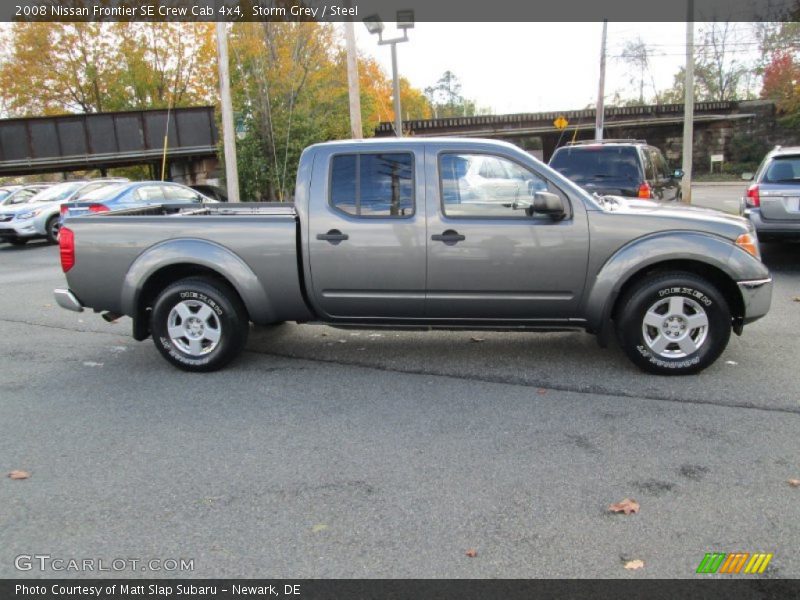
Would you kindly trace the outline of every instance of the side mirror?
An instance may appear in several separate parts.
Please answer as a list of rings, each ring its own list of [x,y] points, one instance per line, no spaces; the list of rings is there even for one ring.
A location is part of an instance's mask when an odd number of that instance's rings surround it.
[[[532,212],[537,213],[546,214],[554,218],[564,217],[566,211],[561,197],[553,193],[544,191],[539,191],[534,194],[533,201]]]
[[[754,178],[754,174],[750,172],[745,172],[741,174],[741,179],[745,181],[750,181]]]
[[[678,179],[682,179],[684,175],[684,171],[681,169],[675,169],[673,173],[673,178]]]

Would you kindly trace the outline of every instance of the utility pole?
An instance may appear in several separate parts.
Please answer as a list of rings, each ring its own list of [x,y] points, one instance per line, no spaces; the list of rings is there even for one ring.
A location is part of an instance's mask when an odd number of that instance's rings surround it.
[[[603,140],[604,116],[604,89],[606,65],[606,52],[607,30],[607,19],[604,19],[603,23],[601,49],[600,70],[598,93],[596,105],[596,115],[595,140]]]
[[[691,204],[692,163],[693,157],[693,124],[694,102],[694,45],[693,0],[687,0],[686,47],[685,80],[684,85],[685,89],[683,139],[682,164],[683,176],[681,185],[682,202]]]
[[[226,22],[216,22],[216,28],[218,59],[219,79],[221,102],[222,121],[227,194],[230,202],[240,202],[234,124],[230,85]]]
[[[348,20],[344,23],[346,43],[349,102],[351,132],[352,139],[361,139],[363,135],[361,116],[360,93],[358,74],[357,53],[355,38],[354,27],[352,20]]]

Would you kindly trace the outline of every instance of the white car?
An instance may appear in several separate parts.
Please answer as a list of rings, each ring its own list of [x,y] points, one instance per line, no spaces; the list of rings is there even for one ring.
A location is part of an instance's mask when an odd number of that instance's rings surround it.
[[[0,208],[0,242],[8,242],[15,245],[25,244],[29,239],[45,238],[51,243],[57,243],[60,224],[60,209],[62,204],[78,199],[89,192],[112,183],[124,182],[128,179],[106,179],[71,181],[54,185],[43,190],[31,198],[29,202],[16,206]]]

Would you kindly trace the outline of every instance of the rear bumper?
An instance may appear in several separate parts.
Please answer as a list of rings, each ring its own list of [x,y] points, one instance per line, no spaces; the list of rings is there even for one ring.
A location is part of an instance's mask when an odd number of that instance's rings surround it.
[[[773,282],[771,276],[770,278],[736,282],[739,288],[743,298],[745,311],[743,323],[745,324],[750,323],[766,315],[770,307],[771,302]]]
[[[763,218],[758,208],[750,208],[745,210],[745,214],[754,226],[758,235],[759,239],[773,239],[777,238],[788,239],[800,239],[800,220],[796,221],[786,220],[767,220]]]
[[[76,312],[81,312],[85,309],[82,305],[70,290],[58,288],[54,290],[54,297],[59,306],[65,309]]]

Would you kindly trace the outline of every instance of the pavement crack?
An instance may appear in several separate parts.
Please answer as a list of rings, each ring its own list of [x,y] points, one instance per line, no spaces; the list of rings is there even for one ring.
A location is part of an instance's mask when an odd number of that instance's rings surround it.
[[[21,324],[30,326],[63,331],[68,332],[75,332],[114,336],[118,336],[122,334],[119,332],[106,332],[93,330],[72,328],[68,327],[46,324],[22,320],[9,319],[5,318],[0,318],[0,322],[5,323]],[[124,332],[122,335],[126,335]]]
[[[587,395],[598,395],[683,404],[752,410],[762,412],[800,415],[800,408],[774,407],[761,407],[747,402],[719,402],[708,400],[649,395],[608,388],[596,385],[584,386],[554,385],[550,382],[535,381],[511,376],[495,376],[464,373],[450,373],[433,370],[415,369],[401,369],[359,362],[315,357],[307,357],[270,351],[247,348],[246,352],[283,358],[331,364],[342,366],[353,366],[385,372],[440,377],[453,379],[531,388],[543,388],[551,390]]]

